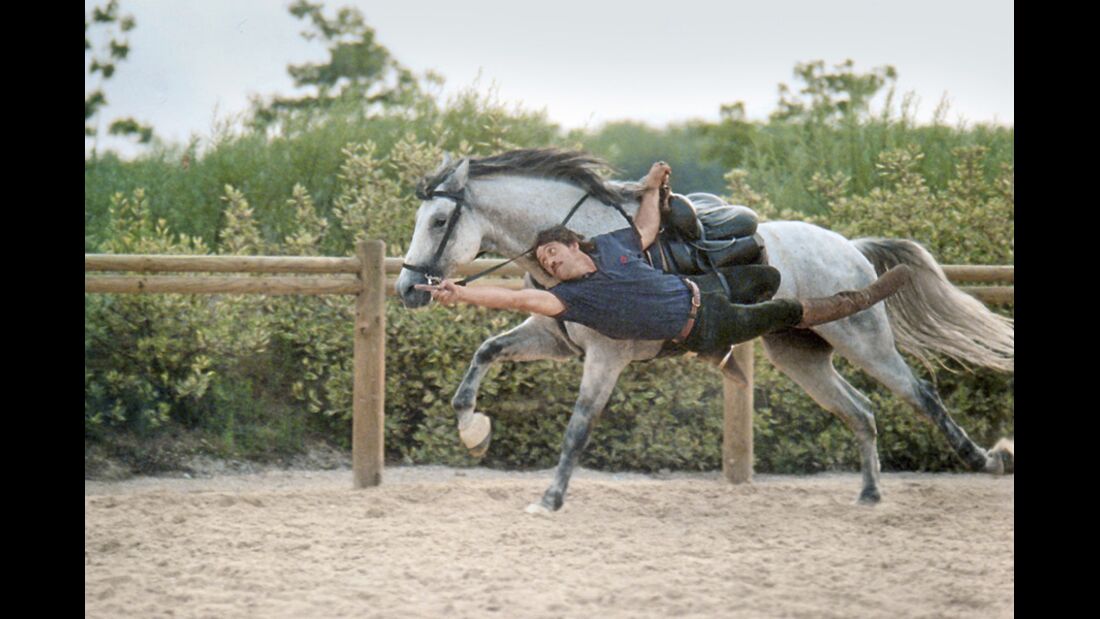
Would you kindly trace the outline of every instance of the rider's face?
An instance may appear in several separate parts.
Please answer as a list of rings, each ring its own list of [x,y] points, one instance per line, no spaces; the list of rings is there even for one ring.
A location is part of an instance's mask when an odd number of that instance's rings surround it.
[[[565,281],[578,278],[590,272],[590,262],[587,257],[575,242],[568,245],[555,241],[540,246],[536,252],[539,263],[545,270],[559,280]]]

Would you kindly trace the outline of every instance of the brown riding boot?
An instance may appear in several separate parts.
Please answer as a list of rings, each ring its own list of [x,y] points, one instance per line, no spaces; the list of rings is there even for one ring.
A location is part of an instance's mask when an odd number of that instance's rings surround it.
[[[854,291],[843,291],[829,297],[806,299],[802,299],[803,318],[796,328],[807,328],[841,319],[866,309],[888,297],[910,282],[913,270],[907,265],[899,265],[889,270],[867,287]]]

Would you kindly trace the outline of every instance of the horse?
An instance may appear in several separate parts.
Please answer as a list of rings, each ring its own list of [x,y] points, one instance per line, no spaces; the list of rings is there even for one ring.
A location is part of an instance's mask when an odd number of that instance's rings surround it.
[[[972,365],[1013,372],[1013,321],[990,312],[983,304],[951,285],[933,256],[915,241],[904,239],[847,239],[836,233],[801,221],[762,222],[756,231],[763,238],[768,264],[778,269],[782,280],[774,298],[824,297],[840,291],[862,288],[895,264],[909,264],[913,269],[912,284],[883,303],[844,319],[803,330],[790,330],[761,337],[768,361],[806,391],[819,406],[842,419],[858,439],[862,487],[855,502],[874,505],[881,500],[876,423],[870,400],[846,381],[832,365],[833,354],[842,355],[935,424],[967,468],[998,475],[1014,471],[1014,446],[1004,438],[988,451],[974,443],[949,414],[932,384],[917,377],[899,353],[898,346],[925,362],[935,354]],[[583,152],[547,148],[514,150],[490,157],[453,160],[446,154],[438,169],[418,182],[417,197],[421,200],[412,237],[395,288],[406,308],[427,306],[431,294],[413,287],[447,276],[485,251],[513,256],[526,273],[526,285],[549,287],[558,283],[529,253],[538,231],[561,223],[570,210],[570,228],[588,237],[626,227],[624,215],[605,205],[618,205],[627,215],[636,215],[642,190],[640,182],[608,180],[604,161]],[[491,419],[475,409],[479,384],[495,361],[560,360],[583,357],[583,375],[552,482],[539,501],[526,507],[530,513],[549,513],[562,508],[570,477],[621,372],[632,361],[654,359],[662,349],[662,341],[612,339],[584,326],[534,314],[515,327],[486,340],[477,350],[452,400],[461,439],[474,455],[483,455],[491,435]]]

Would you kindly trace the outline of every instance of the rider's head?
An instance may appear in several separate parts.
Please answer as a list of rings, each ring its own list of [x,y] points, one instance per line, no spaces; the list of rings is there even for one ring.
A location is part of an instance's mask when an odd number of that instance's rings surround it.
[[[536,256],[541,266],[549,273],[559,280],[570,280],[591,272],[592,262],[586,254],[595,250],[595,244],[584,237],[560,224],[551,228],[541,231],[536,238],[535,247]]]

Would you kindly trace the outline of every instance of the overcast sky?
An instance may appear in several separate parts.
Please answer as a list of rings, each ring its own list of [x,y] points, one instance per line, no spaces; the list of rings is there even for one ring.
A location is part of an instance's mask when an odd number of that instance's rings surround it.
[[[948,121],[1014,123],[1014,7],[1008,0],[751,0],[683,0],[659,1],[555,0],[548,2],[505,0],[335,0],[325,3],[329,13],[345,4],[359,7],[377,36],[399,62],[415,71],[435,70],[447,79],[444,95],[478,84],[482,92],[494,87],[500,100],[534,110],[545,109],[552,120],[566,127],[596,127],[609,120],[634,119],[657,126],[693,118],[717,120],[721,104],[744,100],[750,119],[763,119],[776,108],[778,83],[791,83],[795,63],[820,59],[831,65],[851,58],[861,72],[889,64],[899,70],[898,90],[919,96],[919,119],[927,121],[945,92],[951,104]],[[110,105],[104,109],[102,126],[123,115],[151,124],[163,139],[182,142],[209,137],[216,118],[224,120],[247,109],[249,94],[294,93],[286,65],[325,58],[323,45],[302,40],[303,23],[287,13],[288,0],[122,0],[122,13],[134,15],[138,26],[130,33],[131,53],[104,87]],[[86,18],[97,3],[85,1]]]

